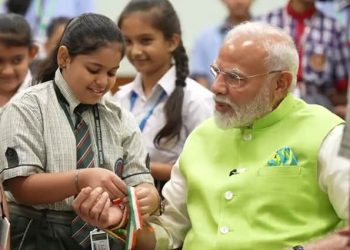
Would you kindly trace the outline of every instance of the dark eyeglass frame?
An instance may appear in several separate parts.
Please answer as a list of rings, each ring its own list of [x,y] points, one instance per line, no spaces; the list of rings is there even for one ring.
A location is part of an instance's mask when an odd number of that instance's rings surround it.
[[[280,73],[284,71],[282,70],[275,70],[263,73],[256,74],[247,76],[241,76],[234,72],[230,72],[228,71],[222,70],[216,66],[212,64],[211,66],[210,64],[210,72],[215,79],[217,78],[219,74],[222,74],[224,77],[224,82],[229,86],[235,88],[241,87],[242,83],[243,82],[251,78],[267,75],[275,73]]]

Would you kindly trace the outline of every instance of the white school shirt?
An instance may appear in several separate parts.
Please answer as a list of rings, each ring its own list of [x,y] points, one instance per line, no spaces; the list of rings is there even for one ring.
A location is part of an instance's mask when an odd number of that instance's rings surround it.
[[[176,144],[170,143],[163,148],[156,148],[153,142],[156,135],[165,124],[166,120],[164,110],[164,105],[175,88],[176,73],[175,66],[169,69],[152,89],[152,94],[148,97],[145,96],[143,91],[140,74],[137,75],[133,82],[120,87],[120,89],[114,96],[126,109],[132,112],[139,124],[145,117],[149,111],[154,107],[153,113],[148,119],[142,132],[146,148],[150,155],[151,161],[169,164],[174,164],[181,152],[186,139],[193,129],[203,121],[213,115],[214,105],[213,93],[195,81],[189,78],[186,79],[186,85],[184,88],[184,96],[182,114],[182,124],[180,140]],[[132,92],[136,92],[137,97],[132,108],[131,106],[131,99]],[[165,95],[158,104],[160,95],[164,91]]]

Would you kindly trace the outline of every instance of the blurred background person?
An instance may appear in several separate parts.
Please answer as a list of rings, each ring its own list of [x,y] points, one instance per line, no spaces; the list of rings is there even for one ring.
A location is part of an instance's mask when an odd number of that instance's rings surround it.
[[[59,42],[60,38],[61,38],[65,28],[71,18],[65,16],[61,16],[55,18],[51,20],[46,30],[46,40],[44,44],[45,52],[46,55],[49,55]]]
[[[5,0],[0,9],[0,13],[12,12],[23,15],[28,22],[32,30],[34,38],[40,45],[40,52],[39,56],[41,57],[46,56],[42,47],[45,40],[46,31],[52,19],[57,17],[64,16],[71,18],[87,12],[95,12],[95,0]]]
[[[33,44],[31,31],[29,26],[23,16],[11,13],[12,14],[0,14],[0,115],[2,112],[4,107],[11,99],[15,94],[28,87],[31,83],[32,77],[29,66],[33,59],[36,55],[38,50],[37,46]]]
[[[31,63],[30,67],[33,78],[36,78],[36,76],[41,66],[41,63],[46,60],[44,59],[52,52],[59,42],[64,30],[70,19],[70,18],[62,16],[61,17],[57,17],[52,19],[49,24],[46,30],[46,39],[43,48],[45,57],[43,58],[37,58]]]
[[[258,18],[262,20],[286,30],[293,38],[298,50],[300,61],[298,75],[298,94],[305,100],[310,103],[316,103],[322,105],[344,117],[344,112],[339,113],[337,110],[345,110],[341,107],[346,107],[346,94],[350,63],[350,56],[349,49],[347,45],[346,31],[344,26],[334,18],[326,15],[321,11],[316,8],[315,0],[289,0],[286,6],[278,8]]]
[[[209,67],[217,56],[221,45],[226,34],[231,28],[240,23],[251,19],[250,8],[254,0],[221,0],[227,9],[228,15],[225,20],[221,24],[211,27],[207,28],[201,32],[196,40],[191,52],[190,57],[190,69],[191,77],[209,89],[214,80],[209,71]]]

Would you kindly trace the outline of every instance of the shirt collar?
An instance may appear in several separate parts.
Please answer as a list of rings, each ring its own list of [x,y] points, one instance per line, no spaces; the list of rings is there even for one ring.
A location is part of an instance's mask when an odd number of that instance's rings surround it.
[[[316,8],[315,5],[314,5],[308,9],[300,13],[295,11],[291,5],[291,2],[289,1],[286,7],[287,13],[294,18],[300,20],[308,19],[312,17],[315,13],[316,12]]]
[[[66,100],[69,106],[69,110],[72,115],[74,113],[74,109],[80,104],[80,101],[76,98],[68,84],[63,77],[61,72],[59,68],[58,68],[55,73],[55,82],[57,86],[61,92],[63,96]],[[105,104],[105,101],[103,96],[98,103],[98,104],[103,105]]]
[[[161,78],[153,88],[152,96],[155,91],[155,90],[160,88],[165,91],[165,92],[169,97],[175,88],[176,73],[176,69],[173,65]],[[142,86],[142,81],[141,74],[137,74],[132,84],[131,89],[139,96],[144,96]]]
[[[228,18],[227,17],[224,21],[219,27],[220,34],[225,35],[227,34],[230,29],[234,26],[232,23],[230,23]]]

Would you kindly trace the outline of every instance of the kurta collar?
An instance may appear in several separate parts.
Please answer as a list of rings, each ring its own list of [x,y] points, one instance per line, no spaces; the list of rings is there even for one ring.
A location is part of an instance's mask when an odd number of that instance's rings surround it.
[[[295,98],[290,92],[275,109],[271,112],[260,118],[255,121],[251,127],[253,129],[259,129],[263,128],[268,127],[274,124],[285,117],[288,113],[290,113],[293,108],[295,102]]]

